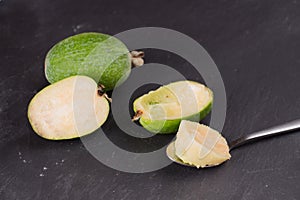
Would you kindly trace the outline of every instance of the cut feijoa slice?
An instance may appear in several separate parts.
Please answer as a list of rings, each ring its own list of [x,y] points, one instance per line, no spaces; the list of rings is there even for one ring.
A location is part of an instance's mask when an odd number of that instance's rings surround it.
[[[44,138],[54,140],[70,139],[86,135],[96,130],[106,121],[109,111],[109,104],[106,98],[98,94],[98,88],[96,82],[92,79],[86,76],[73,76],[57,82],[45,88],[35,95],[31,101],[28,108],[28,117],[33,130],[39,135]]]
[[[136,65],[144,64],[141,58],[144,54],[134,51],[130,54],[126,46],[118,39],[112,36],[106,34],[91,32],[88,33],[82,33],[66,38],[52,47],[47,54],[45,61],[45,73],[47,80],[51,83],[53,83],[68,77],[76,75],[84,75],[93,78],[97,83],[102,84],[105,88],[105,90],[112,90],[117,84],[121,84],[128,76],[131,70],[131,62]]]
[[[175,133],[178,129],[180,122],[184,119],[198,122],[206,116],[211,110],[213,99],[213,94],[211,90],[202,84],[192,81],[177,81],[161,87],[154,91],[152,91],[138,98],[134,102],[133,107],[136,114],[134,120],[139,119],[140,124],[149,131],[155,133]]]
[[[200,167],[215,166],[220,164],[231,158],[229,151],[229,147],[226,141],[219,132],[207,126],[194,122],[183,120],[180,125],[178,132],[176,136],[175,145],[175,155],[185,163],[195,166],[198,168]]]

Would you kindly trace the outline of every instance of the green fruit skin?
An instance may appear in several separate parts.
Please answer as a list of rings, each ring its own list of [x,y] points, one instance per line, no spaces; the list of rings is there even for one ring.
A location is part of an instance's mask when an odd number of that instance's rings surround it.
[[[180,119],[168,120],[155,120],[143,119],[145,118],[141,117],[139,123],[147,130],[153,133],[164,134],[176,133],[178,130],[181,120],[188,120],[196,122],[198,122],[208,115],[207,114],[211,111],[211,110],[213,102],[212,101],[206,105],[204,109],[197,113]]]
[[[127,47],[119,40],[112,36],[100,33],[95,33],[91,32],[89,33],[83,33],[69,37],[54,45],[46,55],[45,64],[45,73],[47,80],[51,83],[53,83],[68,77],[76,75],[84,75],[93,78],[97,83],[105,86],[105,90],[108,91],[125,81],[129,75],[131,70],[131,61]]]

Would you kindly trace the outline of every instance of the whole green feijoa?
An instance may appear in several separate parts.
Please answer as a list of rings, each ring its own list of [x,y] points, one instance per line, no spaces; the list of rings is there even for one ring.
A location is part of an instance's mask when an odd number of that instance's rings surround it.
[[[83,33],[72,36],[65,39],[53,46],[46,55],[45,64],[45,73],[47,80],[51,83],[53,83],[68,77],[76,75],[84,75],[93,78],[98,84],[102,84],[105,88],[105,90],[112,90],[117,84],[121,84],[128,76],[131,70],[132,55],[127,48],[121,41],[114,37],[106,34],[91,32],[88,33]]]

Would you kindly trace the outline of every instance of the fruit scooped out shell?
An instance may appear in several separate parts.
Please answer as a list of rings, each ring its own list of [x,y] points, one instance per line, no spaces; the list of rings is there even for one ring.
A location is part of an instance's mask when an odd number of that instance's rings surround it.
[[[213,94],[210,89],[199,83],[192,81],[177,81],[161,87],[154,91],[152,91],[136,99],[133,104],[134,110],[136,114],[133,120],[138,120],[142,126],[151,132],[156,133],[175,133],[178,129],[181,120],[185,119],[198,122],[206,116],[210,112],[213,100]]]

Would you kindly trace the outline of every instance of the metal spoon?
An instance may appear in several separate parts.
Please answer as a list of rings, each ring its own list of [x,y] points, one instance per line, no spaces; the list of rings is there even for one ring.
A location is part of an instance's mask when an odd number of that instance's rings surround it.
[[[291,132],[300,129],[300,120],[296,120],[284,124],[253,133],[246,136],[244,136],[233,141],[229,143],[229,147],[230,151],[237,147],[251,142],[260,140],[269,137],[282,134]],[[176,163],[186,166],[194,167],[194,166],[184,163],[176,156],[175,151],[175,141],[173,140],[168,146],[166,150],[167,155],[169,159]],[[213,167],[211,166],[206,166],[209,167]]]

